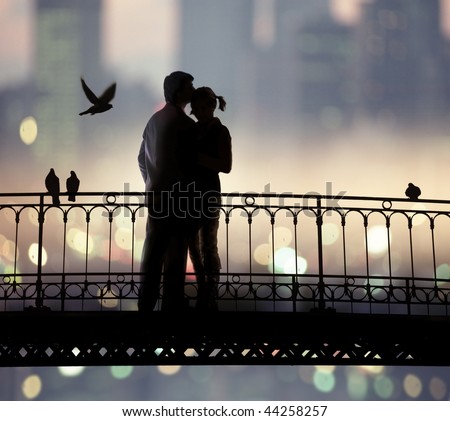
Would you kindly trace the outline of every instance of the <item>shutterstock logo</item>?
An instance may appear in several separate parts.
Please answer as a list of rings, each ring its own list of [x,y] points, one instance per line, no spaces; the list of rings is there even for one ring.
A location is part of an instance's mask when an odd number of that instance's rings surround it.
[[[310,191],[300,194],[288,191],[280,193],[272,191],[270,183],[265,184],[263,192],[250,192],[244,193],[234,192],[225,194],[222,200],[222,204],[231,206],[236,197],[240,197],[240,206],[247,207],[257,205],[267,208],[290,208],[288,209],[299,208],[305,210],[304,214],[307,216],[316,217],[316,213],[308,212],[309,209],[317,209],[319,203],[322,208],[333,209],[341,209],[339,201],[346,196],[347,191],[340,190],[337,194],[333,193],[333,182],[326,182],[325,195],[314,191]],[[325,212],[325,216],[331,214],[331,210]],[[243,210],[242,216],[247,215]]]
[[[131,192],[129,183],[125,183],[123,193],[111,192],[105,193],[103,197],[104,204],[111,206],[119,206],[124,209],[125,216],[130,216],[133,208],[134,210],[138,205],[137,216],[145,216],[147,211],[155,219],[173,218],[182,219],[188,219],[213,218],[221,203],[221,196],[220,192],[211,190],[206,191],[199,189],[195,182],[192,182],[187,184],[178,182],[173,185],[170,190],[139,192]],[[117,196],[123,196],[123,206],[117,203]],[[105,211],[103,216],[108,216],[111,211]],[[120,210],[116,208],[116,215]]]
[[[148,211],[154,219],[161,219],[169,217],[183,219],[191,218],[192,219],[217,217],[217,210],[222,206],[229,208],[237,207],[242,208],[241,216],[247,215],[245,208],[300,208],[304,210],[306,215],[315,216],[313,212],[307,213],[309,209],[317,209],[319,203],[322,208],[333,209],[341,209],[339,201],[346,196],[346,191],[341,190],[337,194],[333,193],[333,182],[326,182],[325,195],[314,191],[298,194],[291,192],[285,192],[279,193],[272,191],[270,183],[265,184],[262,192],[231,192],[222,194],[217,191],[203,191],[195,181],[187,184],[175,183],[170,190],[142,192],[131,192],[129,183],[124,183],[123,193],[113,192],[105,193],[103,197],[104,204],[115,208],[115,215],[123,209],[125,216],[129,216],[133,213],[137,216],[146,216]],[[117,203],[117,196],[124,196],[121,204]],[[104,216],[110,215],[111,210],[104,212]]]

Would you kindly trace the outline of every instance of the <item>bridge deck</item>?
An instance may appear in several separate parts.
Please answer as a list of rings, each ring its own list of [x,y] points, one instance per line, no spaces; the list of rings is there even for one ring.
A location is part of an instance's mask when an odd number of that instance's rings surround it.
[[[26,311],[0,313],[0,366],[181,365],[383,365],[450,366],[450,346],[444,337],[450,326],[450,318],[438,316],[371,315],[365,314],[342,314],[329,311],[304,313],[222,312],[207,314],[193,312],[180,315],[155,312],[145,316],[137,312],[75,312]]]
[[[0,366],[201,364],[428,365],[450,365],[450,353],[445,338],[450,322],[450,268],[448,261],[450,218],[450,200],[410,200],[406,198],[331,196],[316,194],[223,194],[218,241],[222,267],[218,289],[221,312],[214,314],[188,313],[176,316],[157,311],[145,317],[135,311],[140,282],[140,266],[147,216],[143,192],[79,192],[76,204],[66,201],[64,194],[60,205],[53,205],[47,193],[0,193],[0,250]],[[186,277],[185,297],[194,302],[197,296],[197,283],[191,266]]]

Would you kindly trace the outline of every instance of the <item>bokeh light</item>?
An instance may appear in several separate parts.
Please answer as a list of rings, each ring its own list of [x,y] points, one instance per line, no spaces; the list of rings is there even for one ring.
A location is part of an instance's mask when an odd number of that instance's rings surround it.
[[[0,260],[0,269],[5,275],[3,279],[4,282],[7,283],[13,282],[17,283],[21,283],[22,282],[22,278],[20,275],[19,277],[20,271],[12,265],[4,265]]]
[[[169,365],[163,366],[159,365],[161,366],[157,366],[158,371],[162,374],[168,376],[172,376],[177,374],[181,370],[181,366],[175,365]]]
[[[32,243],[29,248],[28,253],[29,258],[32,263],[36,265],[38,265],[39,251],[39,245],[36,243]],[[42,266],[46,265],[48,256],[46,251],[44,247],[42,245]]]
[[[285,227],[282,226],[274,228],[274,232],[269,234],[268,244],[273,246],[275,250],[284,247],[289,246],[292,240],[292,229]]]
[[[60,374],[64,377],[75,377],[79,376],[84,372],[86,367],[80,366],[62,366],[57,368]]]
[[[114,237],[116,245],[120,248],[124,250],[131,250],[132,248],[133,240],[132,233],[131,229],[125,227],[121,227],[116,230]]]
[[[382,375],[378,375],[374,380],[374,390],[377,395],[381,398],[386,400],[391,398],[393,396],[394,392],[394,387],[395,387],[393,382],[389,377]]]
[[[34,399],[40,395],[42,388],[42,383],[41,379],[38,375],[34,374],[26,377],[22,383],[22,390],[23,396],[27,399]]]
[[[133,371],[133,366],[113,366],[111,367],[110,368],[112,377],[116,379],[124,379],[129,378]]]
[[[439,377],[432,377],[429,384],[429,390],[432,397],[436,400],[442,400],[446,398],[447,394],[447,386],[443,379]]]
[[[16,246],[14,242],[6,238],[4,235],[0,234],[0,257],[14,263],[15,256],[16,252],[19,258],[18,249],[16,251]]]
[[[23,143],[27,145],[30,145],[35,142],[38,134],[38,128],[37,123],[35,117],[30,116],[23,119],[20,125],[20,137]]]
[[[305,273],[307,268],[307,261],[303,257],[295,255],[295,249],[288,247],[283,247],[275,251],[274,258],[275,273],[292,274],[296,273],[301,274]],[[271,268],[272,264],[269,264],[270,269]]]
[[[332,365],[322,365],[320,366],[315,366],[315,369],[318,371],[325,373],[332,373],[336,371],[336,366]]]
[[[328,393],[332,392],[336,385],[336,380],[333,372],[326,371],[316,370],[313,376],[313,383],[317,390],[324,393]]]
[[[363,372],[370,374],[377,375],[382,373],[385,371],[385,367],[380,365],[378,366],[360,366],[359,369],[362,373]]]
[[[261,265],[265,266],[269,265],[272,260],[272,249],[271,245],[267,243],[264,243],[257,246],[254,252],[254,255],[255,261]]]
[[[421,380],[417,375],[413,374],[409,374],[404,377],[403,385],[405,392],[409,397],[414,398],[418,398],[422,392],[423,385]]]
[[[388,236],[387,229],[385,226],[378,225],[368,228],[367,239],[368,245],[367,243],[369,253],[376,256],[385,253],[388,249]],[[389,238],[392,242],[392,234],[390,234]]]
[[[86,250],[89,255],[93,252],[94,248],[93,240],[91,236],[87,236],[86,232],[83,231],[77,228],[70,228],[67,233],[67,243],[71,248],[84,255],[86,252]]]
[[[445,263],[443,263],[436,268],[436,278],[442,281],[443,279],[445,283],[446,282],[450,279],[450,268],[449,264]]]

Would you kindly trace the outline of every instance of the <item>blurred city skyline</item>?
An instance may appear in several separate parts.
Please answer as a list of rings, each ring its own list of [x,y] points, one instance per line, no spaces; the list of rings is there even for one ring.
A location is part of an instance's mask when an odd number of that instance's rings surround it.
[[[179,31],[175,28],[179,22],[179,0],[136,0],[131,4],[118,0],[109,0],[103,3],[102,21],[103,25],[101,38],[103,46],[102,57],[106,65],[116,66],[126,74],[129,66],[130,78],[141,78],[144,82],[149,83],[149,73],[153,71],[151,65],[157,55],[161,58],[163,73],[171,70],[176,61],[175,57],[179,49]],[[2,59],[2,66],[0,70],[0,87],[17,84],[24,81],[31,76],[33,65],[33,57],[34,43],[33,39],[35,8],[38,0],[4,0],[0,6],[0,55]],[[258,14],[254,19],[252,32],[256,43],[269,46],[273,40],[274,30],[271,21],[275,0],[261,0],[255,4]],[[329,0],[330,12],[338,22],[347,25],[356,25],[361,18],[361,8],[374,0]],[[441,10],[439,26],[443,36],[450,39],[450,0],[439,0]],[[139,74],[139,69],[132,70],[137,64],[142,63]],[[131,36],[134,40],[133,45],[127,41]],[[147,34],[145,38],[141,34],[142,29]],[[129,59],[135,64],[127,64]],[[160,86],[158,80],[155,86]]]
[[[449,128],[450,92],[449,0],[412,1],[398,0],[283,0],[231,0],[225,3],[201,0],[180,1],[140,0],[130,5],[120,1],[83,1],[20,0],[2,2],[0,52],[3,64],[0,73],[0,109],[2,148],[12,158],[3,164],[8,170],[2,184],[6,190],[40,191],[42,184],[39,177],[47,174],[49,163],[61,174],[81,165],[82,189],[93,190],[131,188],[139,191],[143,187],[136,163],[136,156],[143,128],[149,116],[163,101],[161,85],[165,74],[180,68],[193,74],[195,86],[210,85],[228,100],[227,112],[217,114],[230,129],[234,142],[235,169],[222,181],[226,191],[262,191],[267,184],[276,192],[323,192],[327,182],[333,183],[335,190],[357,195],[402,196],[408,182],[413,181],[420,185],[427,198],[447,198],[439,180],[445,177],[445,165],[436,165],[436,160],[445,162],[446,134]],[[113,110],[100,116],[77,116],[87,104],[78,80],[82,73],[94,90],[100,91],[114,79],[118,84]],[[12,167],[37,174],[34,180],[25,184],[15,176]],[[114,167],[119,156],[125,167],[120,172]],[[367,189],[367,179],[378,182]],[[370,164],[364,165],[370,151]],[[248,175],[249,162],[253,171]],[[358,171],[362,177],[352,177]]]

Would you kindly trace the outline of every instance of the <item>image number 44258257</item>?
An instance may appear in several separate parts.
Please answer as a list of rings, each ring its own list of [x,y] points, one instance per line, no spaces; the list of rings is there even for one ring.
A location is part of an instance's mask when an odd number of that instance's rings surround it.
[[[279,406],[278,405],[274,406],[268,406],[261,412],[269,416],[282,416],[290,417],[294,416],[301,417],[301,416],[308,417],[320,417],[324,416],[327,409],[327,405],[317,405],[311,406],[307,405],[303,406],[299,405],[291,405],[287,406],[283,405]]]

